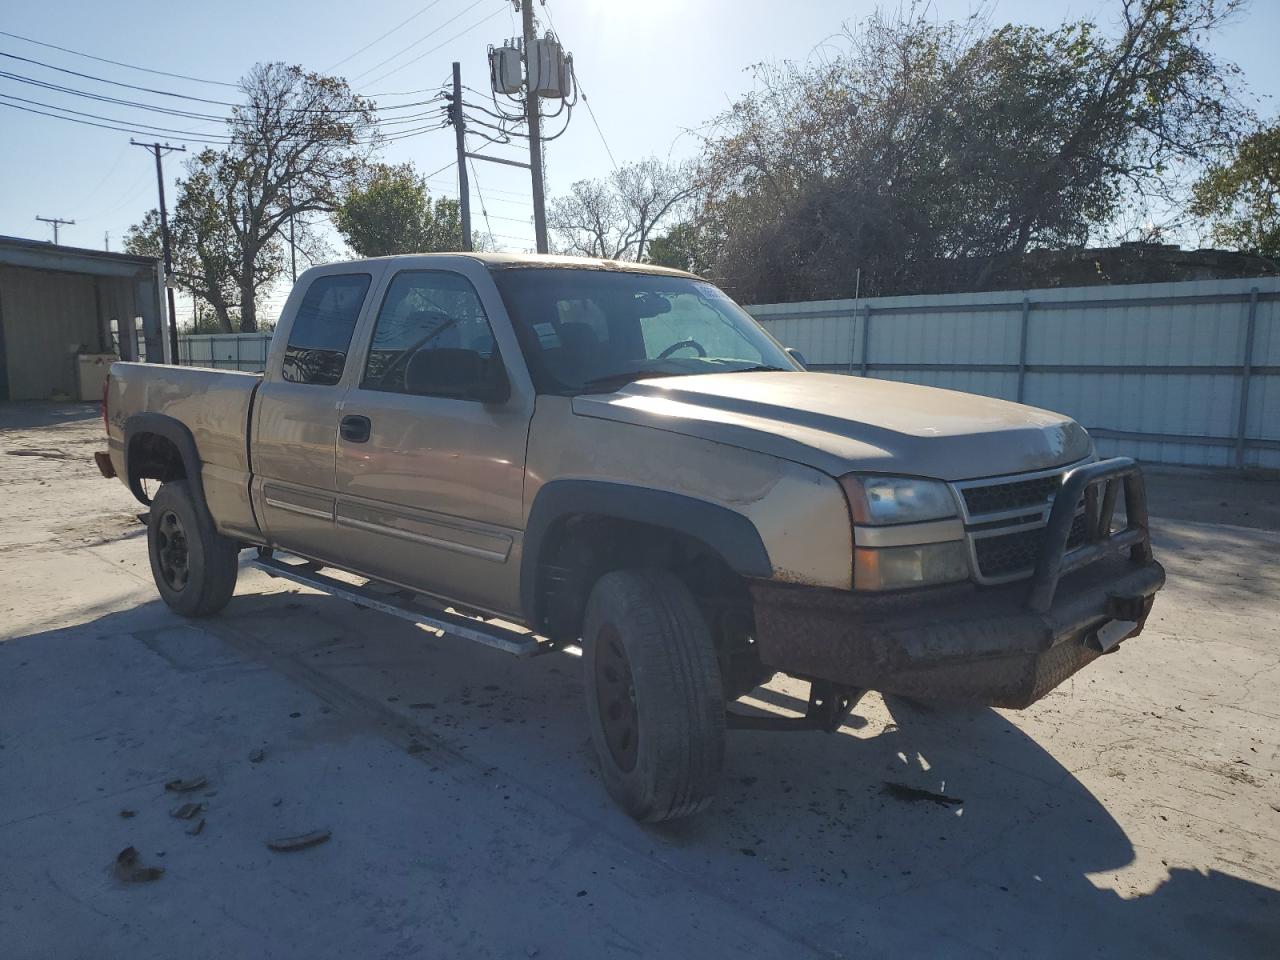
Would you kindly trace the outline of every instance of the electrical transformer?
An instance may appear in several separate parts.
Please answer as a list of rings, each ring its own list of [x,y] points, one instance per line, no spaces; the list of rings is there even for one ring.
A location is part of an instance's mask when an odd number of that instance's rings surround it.
[[[529,46],[528,68],[530,88],[540,97],[550,99],[563,99],[571,94],[572,56],[566,56],[558,40],[550,33],[546,37],[533,39]]]
[[[498,47],[490,47],[488,52],[491,78],[491,87],[495,94],[514,95],[521,93],[523,76],[521,51],[515,46],[511,44]]]

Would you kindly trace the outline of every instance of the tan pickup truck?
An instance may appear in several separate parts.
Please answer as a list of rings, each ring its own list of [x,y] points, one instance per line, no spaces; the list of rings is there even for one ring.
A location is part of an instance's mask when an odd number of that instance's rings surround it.
[[[405,256],[326,265],[299,277],[275,333],[264,375],[126,363],[113,365],[104,398],[109,450],[97,462],[147,504],[150,562],[161,597],[182,615],[213,615],[232,598],[242,548],[273,576],[288,578],[520,656],[581,649],[590,729],[609,793],[634,817],[652,822],[704,809],[716,791],[727,726],[834,728],[867,689],[917,698],[1025,708],[1094,658],[1140,632],[1165,575],[1151,555],[1142,474],[1128,458],[1098,461],[1086,431],[1065,416],[1000,400],[905,384],[810,372],[714,285],[682,272],[603,261],[548,257],[460,254]],[[811,682],[808,713],[792,720],[726,708],[779,670]]]

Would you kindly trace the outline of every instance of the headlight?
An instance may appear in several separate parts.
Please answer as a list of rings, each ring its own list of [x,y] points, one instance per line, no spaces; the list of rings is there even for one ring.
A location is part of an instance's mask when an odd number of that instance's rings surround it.
[[[909,478],[847,475],[839,479],[848,499],[855,523],[873,525],[908,523],[950,518],[957,515],[956,504],[947,484],[938,481]]]
[[[963,581],[970,578],[969,556],[955,500],[948,485],[940,481],[911,478],[858,475],[840,477],[854,521],[854,588],[858,590],[887,590]]]

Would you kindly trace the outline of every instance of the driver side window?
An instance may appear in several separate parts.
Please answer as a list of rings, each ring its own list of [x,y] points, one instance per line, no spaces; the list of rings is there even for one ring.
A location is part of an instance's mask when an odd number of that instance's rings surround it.
[[[427,396],[457,396],[454,372],[461,367],[480,371],[483,379],[500,376],[501,362],[487,317],[472,284],[462,275],[444,271],[402,271],[392,280],[376,320],[361,385],[362,389]]]

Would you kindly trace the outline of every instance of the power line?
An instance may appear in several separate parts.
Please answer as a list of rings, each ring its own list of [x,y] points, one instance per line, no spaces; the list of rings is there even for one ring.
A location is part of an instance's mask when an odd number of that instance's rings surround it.
[[[486,224],[486,230],[489,236],[491,244],[493,241],[493,233],[487,209],[478,180],[474,160],[470,160],[469,163],[472,175],[472,180],[475,184],[477,197],[479,200],[483,218]]]
[[[99,83],[176,99],[232,108],[243,108],[246,104],[193,96],[172,91],[126,83],[62,67],[31,58],[0,51],[0,56]],[[235,118],[201,113],[137,101],[124,100],[61,85],[15,73],[0,72],[0,76],[62,92],[114,102],[159,112],[175,113],[193,118],[230,122]],[[281,107],[283,113],[332,115],[364,113],[367,108],[361,107],[340,108],[322,107]],[[430,105],[431,99],[378,107],[372,103],[367,109],[371,112],[395,111]]]
[[[16,101],[38,107],[42,107],[93,119],[118,124],[127,124],[131,126],[159,132],[192,137],[221,136],[214,134],[199,133],[143,123],[136,121],[105,117],[99,115],[7,94],[0,93],[0,98]],[[227,143],[229,139],[223,138],[216,141],[204,141]],[[73,117],[61,117],[70,121]]]
[[[376,83],[418,62],[433,53],[439,50],[497,16],[502,12],[502,7],[466,28],[429,50],[372,80],[368,83]],[[483,0],[476,0],[477,4]]]
[[[161,76],[226,87],[237,88],[238,84],[229,82],[206,79],[139,66],[132,64],[101,57],[21,35],[0,30],[0,36],[4,36],[19,40],[43,47],[56,50],[100,62]]]
[[[381,67],[429,39],[451,23],[455,21],[486,0],[473,0],[473,2],[450,18],[444,21],[407,46],[378,62],[351,79],[358,80]]]
[[[11,103],[0,102],[0,106],[7,107],[25,112],[81,124],[88,126],[128,133],[133,133],[143,135],[149,135],[156,132],[118,125],[114,123],[101,123],[64,116],[60,114],[51,113]],[[227,141],[202,139],[203,135],[184,136],[184,139],[193,142],[215,145],[226,145]]]
[[[119,168],[120,164],[127,152],[127,144],[122,145],[115,159],[107,170],[96,184],[88,192],[85,197],[78,206],[82,206],[95,196],[101,188],[115,172]]]
[[[576,87],[580,93],[582,101],[587,108],[589,115],[614,169],[618,170],[618,164],[590,104],[589,99],[578,78],[575,71],[574,81]],[[542,0],[542,5],[547,14],[548,20],[552,29],[558,36],[559,32],[555,25],[553,13],[547,5],[546,0]]]
[[[429,179],[449,169],[454,166],[456,161],[452,160],[443,166],[427,175],[424,179]]]
[[[211,122],[226,122],[227,118],[221,115],[207,114],[172,107],[168,107],[115,97],[50,82],[6,71],[0,71],[0,78],[15,80],[21,83],[43,89],[93,100],[136,108],[166,115]]]
[[[438,4],[441,0],[434,0],[423,8],[399,23],[375,39],[366,44],[355,52],[340,60],[327,69],[331,71],[337,67],[349,61],[381,41],[413,20],[421,16]]]
[[[231,102],[193,96],[111,80],[93,75],[50,64],[34,59],[0,51],[0,56],[40,66],[51,70],[82,78],[138,91],[214,105],[233,107],[238,105]]]

